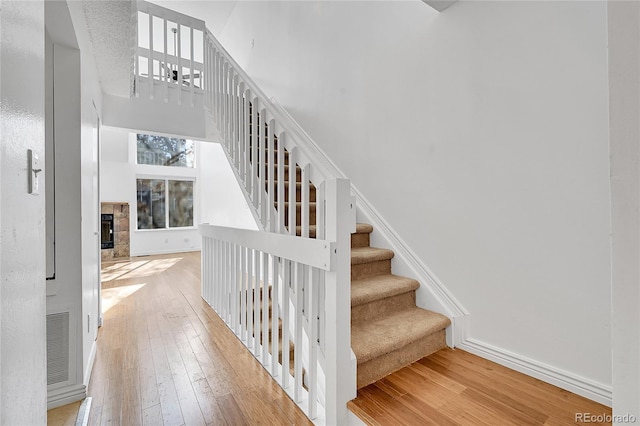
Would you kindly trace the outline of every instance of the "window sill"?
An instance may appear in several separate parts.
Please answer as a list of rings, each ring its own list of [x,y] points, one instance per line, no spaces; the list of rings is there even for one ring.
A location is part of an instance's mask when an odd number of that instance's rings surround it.
[[[179,231],[188,231],[193,230],[197,231],[199,227],[195,226],[191,226],[187,227],[178,227],[164,228],[142,229],[135,229],[134,232],[146,233],[149,232],[168,231],[172,232]]]

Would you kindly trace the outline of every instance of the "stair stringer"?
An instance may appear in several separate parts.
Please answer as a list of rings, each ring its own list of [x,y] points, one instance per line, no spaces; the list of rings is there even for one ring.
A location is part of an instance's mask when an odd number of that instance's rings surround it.
[[[392,249],[395,253],[392,263],[392,268],[397,274],[415,279],[420,283],[420,287],[416,290],[416,305],[421,308],[443,314],[451,319],[451,324],[446,330],[446,340],[449,347],[456,347],[466,341],[468,330],[469,313],[457,299],[408,245],[355,186],[351,182],[351,190],[353,197],[352,209],[355,219],[353,224],[355,232],[355,222],[365,222],[371,224],[376,231],[372,236],[372,243],[377,246]],[[313,165],[327,171],[333,175],[344,178],[348,178],[305,131],[297,123],[285,109],[272,96],[271,101],[281,114],[289,118],[291,123],[296,124],[295,129],[299,139],[306,142],[305,153]]]
[[[245,199],[247,205],[251,213],[255,223],[257,229],[263,232],[267,232],[266,231],[265,227],[260,218],[257,210],[254,205],[250,195],[244,183],[241,178],[237,169],[228,151],[227,147],[222,138],[218,133],[213,140],[212,143],[218,143],[220,144],[240,189]]]
[[[356,199],[358,222],[365,222],[373,225],[376,232],[371,234],[371,242],[373,246],[389,248],[395,253],[392,263],[393,273],[415,279],[420,283],[420,287],[416,290],[416,307],[440,313],[451,319],[451,324],[446,330],[446,337],[447,345],[453,348],[459,346],[465,341],[467,336],[469,313],[464,307],[408,245],[357,189],[352,184],[351,189]]]

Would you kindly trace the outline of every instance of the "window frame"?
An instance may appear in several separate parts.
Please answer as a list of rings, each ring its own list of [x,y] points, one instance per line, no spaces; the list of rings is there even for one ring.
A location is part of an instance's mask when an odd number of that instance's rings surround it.
[[[198,230],[198,206],[199,200],[197,196],[197,178],[194,176],[186,176],[182,175],[176,176],[152,174],[143,174],[137,173],[135,176],[135,194],[136,206],[135,225],[136,223],[135,232],[147,232],[170,231]],[[141,179],[148,180],[164,180],[165,202],[165,227],[160,228],[140,229],[138,226],[138,222],[137,218],[138,214],[137,198],[138,200],[137,185],[137,181]],[[168,203],[169,181],[187,181],[193,183],[193,226],[175,227],[169,227],[169,212]],[[162,167],[160,166],[152,166],[155,167]]]

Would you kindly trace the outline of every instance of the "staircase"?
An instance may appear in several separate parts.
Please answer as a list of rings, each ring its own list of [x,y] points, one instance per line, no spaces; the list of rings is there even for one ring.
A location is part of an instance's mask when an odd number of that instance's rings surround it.
[[[391,261],[394,256],[394,251],[370,246],[370,235],[374,228],[368,224],[359,223],[351,237],[351,345],[357,359],[357,389],[366,386],[420,359],[446,347],[446,337],[445,330],[451,323],[450,319],[440,314],[417,307],[415,292],[420,286],[416,280],[391,274]],[[300,167],[296,166],[296,189],[295,193],[296,223],[296,235],[300,236],[304,231],[301,225],[302,192],[306,185],[309,192],[309,203],[308,217],[311,224],[316,224],[316,187],[310,182],[302,182]],[[275,210],[284,207],[286,226],[288,227],[289,210],[295,204],[288,190],[288,178],[293,166],[289,162],[289,153],[284,150],[284,175],[287,180],[284,203],[273,196]],[[259,173],[267,173],[271,157],[263,150],[264,167],[259,167]],[[277,151],[277,137],[273,137],[275,142],[273,162],[274,175],[278,176]],[[308,230],[309,238],[316,238],[317,225],[310,225]],[[267,185],[266,192],[271,191]]]
[[[199,225],[202,241],[202,296],[305,414],[317,424],[348,424],[347,402],[356,397],[356,389],[367,385],[445,346],[445,329],[451,322],[444,316],[418,308],[415,304],[417,281],[391,274],[393,251],[369,246],[372,226],[359,223],[349,245],[349,234],[354,228],[355,206],[349,181],[345,177],[287,112],[261,90],[207,29],[204,22],[143,1],[137,1],[134,16],[148,28],[134,51],[133,95],[141,101],[176,106],[188,112],[185,120],[202,115],[204,128],[197,131],[222,144],[260,230],[255,231],[204,224]],[[174,40],[178,48],[168,49]],[[196,47],[202,41],[202,55]],[[156,35],[163,40],[158,46]]]
[[[392,250],[370,247],[370,237],[373,227],[367,224],[359,224],[351,239],[351,300],[352,348],[357,358],[357,385],[358,389],[374,382],[408,365],[445,347],[445,329],[451,322],[446,316],[419,308],[415,304],[415,292],[420,283],[412,279],[391,274],[391,260],[394,255]]]

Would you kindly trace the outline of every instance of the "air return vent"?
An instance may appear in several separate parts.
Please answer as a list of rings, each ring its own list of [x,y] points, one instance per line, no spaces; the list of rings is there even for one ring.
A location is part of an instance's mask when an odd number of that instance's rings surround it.
[[[47,384],[51,385],[67,381],[69,380],[69,312],[51,314],[46,316],[47,340]]]

